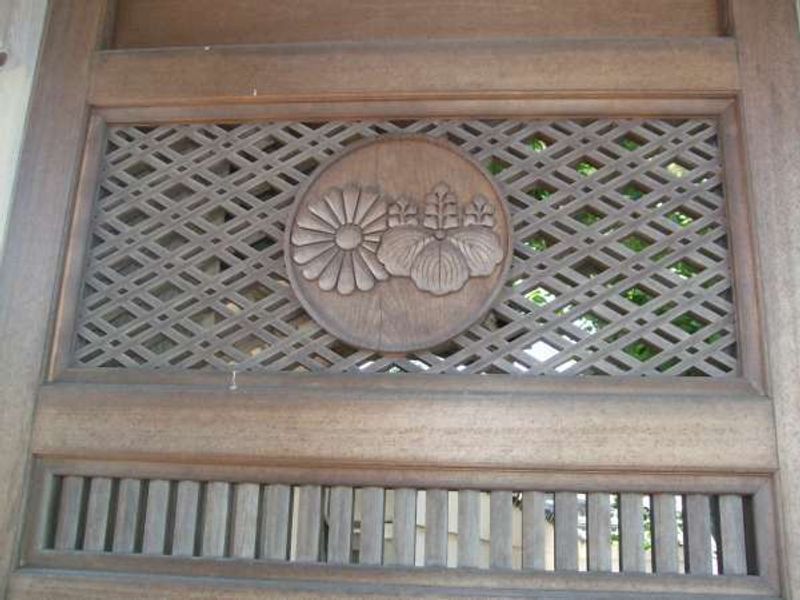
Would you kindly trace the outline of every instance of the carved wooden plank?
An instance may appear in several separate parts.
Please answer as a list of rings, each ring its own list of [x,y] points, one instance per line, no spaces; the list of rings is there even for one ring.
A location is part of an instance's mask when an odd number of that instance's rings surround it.
[[[90,486],[83,543],[84,550],[97,551],[105,551],[111,505],[112,485],[112,480],[108,478],[96,477],[91,480]]]
[[[321,486],[305,485],[299,487],[298,512],[296,516],[297,524],[297,540],[296,561],[301,562],[319,562],[321,525]]]
[[[621,571],[630,573],[645,572],[644,553],[643,498],[641,494],[635,493],[624,493],[620,495],[621,563]]]
[[[55,548],[59,550],[73,550],[78,547],[80,516],[83,500],[84,478],[71,476],[62,478],[55,539]]]
[[[396,488],[394,492],[394,529],[395,561],[397,565],[408,566],[414,565],[416,545],[416,522],[417,490],[408,488]]]
[[[172,554],[178,556],[194,556],[197,537],[198,512],[200,485],[197,481],[178,481],[177,485],[172,550]]]
[[[611,547],[611,510],[609,494],[596,492],[588,494],[587,503],[587,522],[588,566],[589,571],[611,571],[612,566]]]
[[[166,532],[170,489],[170,482],[165,480],[150,480],[148,485],[142,549],[142,553],[160,555],[165,553]]]
[[[440,489],[427,489],[426,494],[425,539],[425,565],[443,567],[447,565],[448,532],[448,491]]]
[[[261,558],[273,560],[287,560],[289,552],[289,535],[291,519],[291,501],[292,491],[289,485],[274,484],[266,486],[265,493],[262,530],[262,545],[260,553]]]
[[[720,528],[722,563],[722,573],[728,575],[742,575],[747,574],[746,550],[743,505],[742,497],[738,495],[720,495],[719,500]]]
[[[458,495],[458,540],[457,544],[458,552],[458,559],[457,563],[459,567],[480,567],[480,492],[472,490],[459,490]]]
[[[530,570],[542,570],[546,569],[547,539],[546,502],[547,494],[535,491],[528,491],[523,493],[522,515],[523,527],[522,539],[523,547],[523,569]]]
[[[140,520],[140,505],[142,486],[141,481],[137,479],[125,478],[120,481],[118,495],[112,549],[114,553],[132,553],[135,548],[136,538]]]
[[[577,495],[573,492],[556,492],[555,497],[555,570],[572,571],[578,571],[578,535],[577,530],[578,526]]]
[[[656,494],[652,496],[654,563],[655,572],[661,574],[678,572],[678,555],[676,509],[675,496],[670,494]]]
[[[711,575],[713,570],[712,535],[710,500],[709,496],[700,494],[688,494],[686,498],[686,506],[685,510],[686,520],[684,526],[686,531],[688,566],[687,571],[693,575]]]
[[[240,483],[235,485],[231,548],[231,556],[242,558],[254,558],[256,554],[256,543],[258,527],[260,485],[251,483]]]
[[[510,491],[496,490],[491,492],[490,501],[490,567],[494,569],[509,569],[513,567],[512,496]]]
[[[328,563],[339,564],[350,564],[351,556],[353,509],[353,488],[346,486],[335,486],[330,489],[329,524],[327,557]]]
[[[369,487],[362,490],[361,517],[361,531],[359,563],[370,565],[381,565],[383,556],[384,522],[384,493],[383,488],[375,487]]]
[[[203,534],[201,556],[222,557],[226,555],[228,520],[230,512],[229,500],[230,492],[230,484],[226,482],[209,482],[205,489],[205,497],[203,523]]]

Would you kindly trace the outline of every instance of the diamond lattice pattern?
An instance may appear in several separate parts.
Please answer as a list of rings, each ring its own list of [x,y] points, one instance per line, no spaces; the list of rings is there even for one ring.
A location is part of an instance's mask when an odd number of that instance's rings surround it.
[[[439,121],[279,123],[110,128],[95,208],[72,356],[73,367],[91,367],[354,372],[499,373],[510,374],[734,376],[738,373],[731,278],[716,122],[693,120]],[[381,355],[348,347],[322,330],[304,312],[287,283],[282,246],[285,222],[297,191],[327,159],[359,140],[393,133],[416,133],[446,139],[475,157],[501,183],[512,215],[515,239],[513,261],[507,284],[490,313],[445,346],[403,357]]]

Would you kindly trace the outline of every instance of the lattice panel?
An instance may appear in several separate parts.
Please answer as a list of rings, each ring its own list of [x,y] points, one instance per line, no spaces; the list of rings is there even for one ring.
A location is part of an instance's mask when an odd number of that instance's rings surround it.
[[[687,375],[720,377],[736,375],[738,370],[729,254],[716,121],[695,120],[431,121],[280,123],[110,128],[96,204],[72,358],[73,366],[288,371],[473,373],[600,375]],[[511,212],[516,243],[508,282],[488,316],[443,347],[403,357],[381,355],[348,347],[322,330],[304,312],[287,284],[282,247],[284,224],[298,189],[324,161],[358,140],[393,133],[415,133],[444,138],[476,157],[500,182]]]

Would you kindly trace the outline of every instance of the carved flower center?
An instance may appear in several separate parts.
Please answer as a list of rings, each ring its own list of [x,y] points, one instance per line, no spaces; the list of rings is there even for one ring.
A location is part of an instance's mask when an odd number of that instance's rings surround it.
[[[434,235],[435,239],[440,240],[440,241],[444,239],[445,239],[446,235],[445,231],[440,229],[436,229],[438,230],[435,230]]]
[[[363,239],[363,235],[360,227],[353,224],[347,224],[340,227],[337,231],[335,241],[338,247],[344,250],[350,250],[354,249],[360,245]]]

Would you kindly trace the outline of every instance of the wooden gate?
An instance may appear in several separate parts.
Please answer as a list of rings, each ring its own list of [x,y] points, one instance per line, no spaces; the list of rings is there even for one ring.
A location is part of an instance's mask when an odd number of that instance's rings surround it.
[[[58,0],[52,1],[2,273],[2,481],[0,554],[7,598],[315,598],[319,597],[790,598],[800,590],[800,541],[796,305],[797,140],[800,136],[798,41],[794,9],[790,0],[578,0],[348,1]]]

